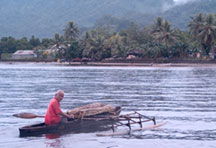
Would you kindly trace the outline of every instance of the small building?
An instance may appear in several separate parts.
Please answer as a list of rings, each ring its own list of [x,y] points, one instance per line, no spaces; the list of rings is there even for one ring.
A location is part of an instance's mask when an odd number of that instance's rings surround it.
[[[34,52],[33,50],[18,50],[14,53],[13,53],[11,58],[14,59],[18,60],[31,59],[37,58],[37,56]]]
[[[127,54],[126,60],[127,59],[133,59],[137,58],[142,57],[143,53],[142,51],[138,50],[129,50]]]
[[[55,59],[57,52],[61,52],[62,54],[66,51],[67,47],[66,45],[62,44],[56,44],[52,46],[51,46],[45,50],[43,54],[48,56],[46,57],[49,59]]]
[[[128,59],[135,59],[138,58],[134,55],[129,55],[125,58]]]
[[[56,44],[52,46],[47,49],[46,51],[50,53],[55,53],[59,51],[65,51],[67,48],[67,46],[63,44]]]

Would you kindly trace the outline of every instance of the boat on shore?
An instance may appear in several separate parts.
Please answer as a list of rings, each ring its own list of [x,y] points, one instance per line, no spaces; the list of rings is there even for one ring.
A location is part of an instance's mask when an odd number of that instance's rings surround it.
[[[71,119],[66,122],[62,122],[58,124],[54,125],[50,125],[48,126],[44,123],[35,124],[19,128],[20,136],[20,137],[33,136],[37,136],[45,134],[62,134],[70,132],[73,133],[87,133],[92,132],[109,130],[111,125],[113,125],[115,122],[117,118],[113,118],[115,115],[115,117],[119,115],[121,111],[121,107],[120,106],[116,106],[118,107],[115,107],[115,111],[111,113],[109,112],[105,112],[95,115],[82,118],[79,118]]]

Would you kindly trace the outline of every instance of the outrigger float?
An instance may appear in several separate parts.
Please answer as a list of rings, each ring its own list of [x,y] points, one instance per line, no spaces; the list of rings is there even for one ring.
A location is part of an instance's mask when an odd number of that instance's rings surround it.
[[[62,122],[56,125],[50,125],[48,126],[44,123],[35,124],[19,128],[20,136],[20,137],[33,136],[38,136],[44,134],[54,134],[77,133],[85,133],[103,131],[108,131],[112,130],[112,132],[108,133],[99,133],[95,135],[100,136],[112,136],[124,134],[127,134],[133,131],[152,129],[159,127],[165,124],[166,123],[156,123],[155,117],[151,117],[145,116],[137,112],[129,113],[131,114],[120,115],[120,113],[122,109],[120,106],[114,107],[108,106],[109,110],[112,109],[112,111],[108,111],[105,106],[101,106],[104,108],[103,111],[99,111],[102,109],[100,107],[96,109],[88,109],[89,105],[86,105],[86,106],[73,109],[74,110],[70,110],[66,113],[70,114],[72,113],[76,115],[74,119],[69,119],[68,122]],[[122,132],[120,132],[116,131],[121,127],[128,127],[128,129]],[[143,123],[145,122],[149,122],[149,121],[153,123],[153,125],[148,126],[144,126]],[[139,125],[139,128],[137,128],[133,129],[135,125]],[[23,118],[22,116],[18,116],[16,113],[14,116]],[[36,117],[41,117],[43,116],[39,116],[33,115]],[[34,117],[32,116],[28,116],[28,118]]]

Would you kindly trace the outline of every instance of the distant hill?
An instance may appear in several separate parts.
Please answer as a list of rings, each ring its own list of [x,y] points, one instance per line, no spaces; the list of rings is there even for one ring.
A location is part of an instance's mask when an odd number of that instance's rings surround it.
[[[86,27],[93,26],[96,20],[105,15],[122,16],[126,14],[131,11],[142,13],[156,13],[162,9],[161,6],[165,3],[173,1],[171,0],[0,0],[0,37],[5,36],[10,36],[19,37],[28,36],[34,35],[40,37],[52,37],[54,33],[59,32],[61,33],[66,23],[70,21],[74,21],[78,26],[82,26]]]
[[[7,36],[11,36],[19,38],[24,36],[29,37],[32,35],[42,38],[47,37],[52,37],[56,32],[61,33],[64,27],[69,21],[73,21],[80,27],[92,27],[95,23],[98,24],[103,25],[103,21],[105,23],[109,23],[107,20],[103,20],[104,16],[111,16],[117,18],[116,22],[120,24],[118,30],[120,30],[124,22],[127,22],[127,24],[131,21],[135,22],[142,25],[148,25],[152,23],[156,16],[163,16],[169,20],[177,27],[185,28],[190,16],[196,13],[201,12],[210,12],[215,13],[214,6],[215,8],[215,0],[205,0],[205,4],[202,0],[198,0],[192,3],[179,6],[172,8],[174,4],[173,0],[0,0],[0,37]],[[164,12],[167,8],[171,8],[169,10]]]
[[[165,12],[164,12],[162,16],[167,19],[175,27],[177,27],[184,30],[187,29],[188,22],[190,21],[190,17],[192,17],[196,15],[196,14],[203,13],[216,13],[216,0],[196,0],[198,1],[194,1],[187,3],[187,4],[174,7]]]
[[[116,29],[117,31],[122,27],[128,27],[131,21],[135,22],[136,23],[141,26],[146,26],[152,24],[155,19],[159,16],[160,16],[168,20],[174,28],[178,28],[183,30],[187,30],[188,29],[188,25],[190,21],[191,17],[192,17],[199,13],[212,13],[216,14],[216,10],[215,8],[216,4],[216,0],[204,0],[206,1],[200,0],[192,0],[194,1],[189,1],[188,3],[180,5],[174,5],[171,3],[165,3],[168,4],[166,8],[170,8],[164,12],[162,8],[161,10],[150,14],[148,13],[142,13],[137,11],[135,12],[129,12],[124,16],[120,18],[104,17],[106,18],[103,17],[98,20],[96,24],[97,26],[105,24],[109,24],[112,26],[116,25]],[[162,5],[165,7],[167,5]]]

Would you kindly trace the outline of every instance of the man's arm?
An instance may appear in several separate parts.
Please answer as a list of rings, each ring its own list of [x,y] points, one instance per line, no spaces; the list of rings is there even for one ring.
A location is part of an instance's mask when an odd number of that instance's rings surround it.
[[[59,103],[57,103],[57,100],[53,105],[54,113],[55,111],[56,115],[58,115],[68,118],[74,118],[74,115],[69,115],[61,111]]]
[[[67,118],[74,118],[74,115],[69,115],[61,111],[60,111],[59,115],[60,115]]]

